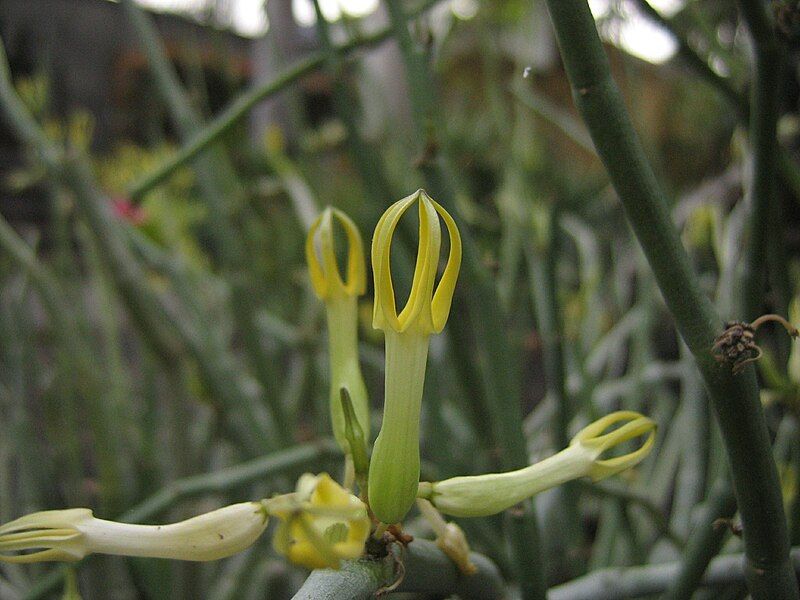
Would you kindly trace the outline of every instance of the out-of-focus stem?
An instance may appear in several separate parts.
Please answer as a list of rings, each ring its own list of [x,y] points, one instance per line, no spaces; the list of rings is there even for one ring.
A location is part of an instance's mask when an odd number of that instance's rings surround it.
[[[153,171],[138,181],[130,188],[129,193],[132,199],[139,200],[229,131],[238,123],[259,103],[275,95],[303,77],[324,66],[327,59],[326,53],[320,52],[308,57],[290,67],[273,79],[240,95],[226,108],[187,141],[176,154],[164,162]],[[373,34],[363,36],[336,48],[337,53],[344,56],[362,48],[369,48],[380,44],[389,39],[393,31],[391,27],[386,27]],[[441,0],[426,0],[408,14],[408,18],[414,18],[431,8]]]
[[[744,318],[749,321],[761,312],[766,281],[764,265],[769,265],[771,279],[775,279],[777,265],[771,256],[780,250],[775,245],[781,246],[783,224],[781,220],[781,211],[776,192],[776,185],[778,144],[776,134],[778,115],[782,60],[783,56],[767,12],[767,7],[759,0],[738,0],[739,8],[750,32],[754,48],[753,80],[751,85],[750,144],[752,151],[752,176],[750,193],[752,205],[750,220],[750,242],[745,259],[744,286]],[[786,312],[786,306],[776,308],[776,312]]]
[[[541,340],[544,358],[547,390],[555,405],[553,424],[555,448],[566,448],[570,442],[569,427],[572,417],[571,404],[566,385],[566,369],[564,361],[563,326],[558,300],[558,287],[556,270],[559,254],[561,232],[557,206],[551,206],[547,229],[546,239],[536,239],[527,244],[527,256],[530,273],[529,279],[534,305],[537,329]],[[583,543],[579,515],[580,487],[568,482],[560,491],[565,510],[567,534],[563,542],[566,546],[568,556],[580,556],[570,551]],[[573,573],[577,574],[583,569],[584,565],[578,564]]]
[[[230,213],[242,203],[244,190],[228,157],[221,148],[213,148],[209,153],[196,159],[195,170],[203,196],[212,216],[211,225],[218,251],[223,264],[230,273],[232,312],[242,336],[254,372],[262,387],[262,392],[275,426],[275,434],[283,445],[288,444],[292,438],[286,415],[280,402],[276,383],[278,379],[273,360],[265,351],[254,323],[256,307],[255,296],[247,281],[247,250],[241,235],[233,226]],[[168,60],[164,48],[150,19],[133,0],[122,0],[123,7],[140,41],[154,75],[157,89],[167,106],[181,137],[187,141],[202,128],[202,119],[191,105],[174,69]]]

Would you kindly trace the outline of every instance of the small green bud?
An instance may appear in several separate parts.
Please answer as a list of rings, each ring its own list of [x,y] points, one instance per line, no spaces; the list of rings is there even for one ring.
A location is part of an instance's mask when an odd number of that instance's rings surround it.
[[[345,423],[345,437],[348,443],[351,453],[356,476],[359,481],[366,480],[369,467],[369,459],[367,453],[367,445],[363,430],[360,425],[357,418],[350,395],[346,387],[342,387],[340,391],[341,395],[341,401]]]

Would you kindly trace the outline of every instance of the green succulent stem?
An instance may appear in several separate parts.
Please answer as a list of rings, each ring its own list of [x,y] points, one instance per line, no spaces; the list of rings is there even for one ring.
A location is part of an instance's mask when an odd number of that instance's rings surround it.
[[[385,333],[386,362],[384,415],[380,432],[374,446],[369,473],[369,502],[374,513],[383,523],[395,523],[401,521],[415,501],[419,482],[420,466],[419,443],[420,413],[428,350],[428,335],[413,331],[398,333],[388,327]]]
[[[760,400],[754,369],[749,369],[738,375],[716,363],[710,351],[714,338],[719,334],[721,319],[700,286],[670,216],[665,195],[648,161],[615,83],[589,7],[585,0],[546,0],[549,9],[575,102],[585,122],[658,283],[666,304],[673,316],[680,333],[693,355],[710,395],[724,441],[734,488],[743,523],[747,578],[752,597],[798,599],[798,586],[789,557],[789,542],[776,467],[771,452],[769,436]]]
[[[341,399],[341,389],[346,388],[349,393],[358,423],[367,438],[369,433],[369,406],[367,393],[360,367],[358,355],[357,324],[357,297],[353,296],[333,298],[326,302],[326,314],[328,327],[330,371],[331,382],[330,391],[330,406],[333,432],[338,443],[347,454],[349,450],[345,429],[346,424]]]

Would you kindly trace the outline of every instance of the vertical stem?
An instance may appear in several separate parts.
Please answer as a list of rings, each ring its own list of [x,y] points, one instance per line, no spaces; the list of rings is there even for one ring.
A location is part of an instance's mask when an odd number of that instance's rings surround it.
[[[789,546],[778,477],[753,369],[734,377],[729,367],[720,368],[709,350],[720,329],[720,319],[699,286],[669,215],[666,200],[641,147],[618,89],[612,80],[609,65],[586,0],[547,0],[575,101],[589,129],[598,152],[603,161],[656,278],[667,305],[674,317],[679,330],[695,358],[711,397],[724,439],[744,528],[748,580],[753,597],[798,599],[798,588],[789,557]]]
[[[746,116],[749,111],[749,107],[729,80],[716,73],[704,58],[697,54],[688,41],[685,36],[679,34],[668,20],[664,17],[654,8],[650,4],[648,0],[635,0],[635,3],[644,15],[671,33],[678,46],[678,54],[683,61],[702,78],[721,93],[732,106],[736,107],[742,116]]]
[[[710,562],[719,552],[726,538],[727,530],[723,527],[714,527],[714,520],[732,518],[736,511],[736,499],[731,491],[730,484],[726,479],[718,483],[711,495],[704,510],[698,519],[696,527],[690,538],[682,557],[679,570],[668,590],[661,596],[661,600],[690,600],[697,589]]]
[[[779,108],[779,94],[781,86],[781,68],[782,54],[764,5],[760,0],[738,0],[739,8],[751,34],[755,53],[751,89],[750,144],[752,151],[751,199],[752,207],[750,222],[750,243],[745,262],[744,283],[744,318],[751,321],[762,312],[767,266],[773,281],[777,265],[771,259],[769,247],[782,237],[781,211],[776,193],[777,153],[778,148],[776,131]],[[776,312],[785,312],[785,306],[776,308]]]
[[[563,326],[558,300],[558,286],[556,270],[560,253],[560,223],[558,206],[552,205],[550,209],[547,239],[530,241],[527,245],[527,255],[530,272],[529,281],[533,298],[536,323],[543,350],[547,390],[555,406],[552,428],[554,432],[554,446],[559,450],[569,447],[569,425],[573,416],[566,384],[566,368],[564,363]],[[567,533],[561,543],[565,544],[567,557],[576,557],[577,565],[570,565],[573,575],[577,575],[577,571],[582,571],[585,565],[580,564],[579,553],[570,552],[583,543],[579,512],[580,491],[576,485],[569,483],[559,489],[567,522]]]
[[[330,27],[321,9],[319,0],[314,0],[317,28],[323,51],[326,55],[326,67],[332,79],[332,93],[335,110],[344,124],[347,134],[346,142],[350,156],[364,184],[374,211],[385,205],[387,200],[395,197],[391,190],[379,153],[370,148],[363,138],[359,129],[357,117],[358,101],[357,95],[348,86],[346,76],[346,64],[336,49],[331,38]]]

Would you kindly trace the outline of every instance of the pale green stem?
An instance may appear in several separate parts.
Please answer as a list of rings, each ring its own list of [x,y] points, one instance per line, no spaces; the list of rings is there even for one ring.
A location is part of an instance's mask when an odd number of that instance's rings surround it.
[[[358,422],[368,439],[369,433],[369,403],[366,389],[359,365],[357,331],[357,298],[353,296],[326,300],[326,311],[329,341],[330,379],[330,406],[333,432],[340,446],[347,452],[348,445],[345,434],[345,420],[340,393],[342,386],[348,390]]]
[[[399,333],[387,328],[385,335],[386,364],[384,413],[381,430],[375,444],[369,471],[369,499],[372,510],[382,522],[393,523],[401,521],[415,500],[419,481],[420,464],[419,447],[420,413],[428,349],[428,335],[410,331]]]

